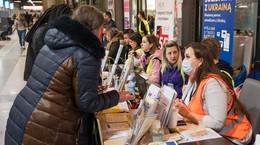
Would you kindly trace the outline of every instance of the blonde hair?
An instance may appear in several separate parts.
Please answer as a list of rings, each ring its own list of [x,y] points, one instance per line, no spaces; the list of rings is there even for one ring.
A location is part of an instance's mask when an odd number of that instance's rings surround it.
[[[19,12],[18,17],[19,20],[24,19],[24,16],[21,12],[20,14]]]
[[[175,41],[171,40],[167,42],[164,45],[163,49],[162,62],[162,66],[161,70],[162,74],[165,72],[167,67],[171,67],[170,62],[167,60],[166,55],[166,49],[170,47],[174,47],[175,46],[177,48],[178,52],[178,59],[177,61],[173,66],[178,68],[178,70],[181,70],[182,60],[181,48],[180,47]]]

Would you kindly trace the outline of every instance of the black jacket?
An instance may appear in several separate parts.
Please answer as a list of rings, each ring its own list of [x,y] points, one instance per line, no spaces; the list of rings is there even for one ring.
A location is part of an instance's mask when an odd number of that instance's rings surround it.
[[[12,106],[10,111],[5,134],[5,145],[46,145],[44,144],[61,145],[66,144],[73,145],[77,144],[77,140],[81,144],[90,145],[94,145],[92,136],[94,115],[95,112],[115,106],[119,100],[119,94],[115,91],[110,92],[103,94],[98,94],[98,85],[101,63],[101,59],[104,57],[105,51],[99,39],[83,24],[71,19],[70,17],[64,16],[57,20],[46,34],[45,39],[45,45],[37,56],[32,72],[28,80],[26,85],[17,96]],[[84,128],[81,137],[78,136],[79,131],[79,127]]]
[[[44,37],[46,32],[47,26],[48,25],[44,24],[38,28],[35,32],[32,38],[32,41],[30,42],[29,43],[27,51],[25,66],[24,75],[24,80],[27,81],[31,73],[34,62],[40,50],[44,45]]]
[[[108,59],[109,63],[114,64],[114,59],[115,61],[120,45],[120,44],[122,40],[119,39],[121,38],[114,38],[111,40],[112,41],[108,43],[107,47],[108,47],[107,49],[109,50]],[[123,48],[119,59],[118,64],[123,64],[125,60],[124,57],[125,59],[126,52],[124,48]]]
[[[233,76],[233,69],[229,64],[229,63],[223,60],[218,60],[220,61],[216,64],[219,69],[222,70],[226,71],[227,72],[232,76]]]

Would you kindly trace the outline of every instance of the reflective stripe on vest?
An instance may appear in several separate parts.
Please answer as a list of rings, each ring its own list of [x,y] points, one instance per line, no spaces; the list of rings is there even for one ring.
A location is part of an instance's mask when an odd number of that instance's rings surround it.
[[[150,35],[150,31],[148,22],[145,20],[141,20],[138,28],[139,32],[142,37],[145,36],[144,32],[145,31],[141,30],[141,22],[143,22],[145,26],[146,32],[147,30],[147,35]]]
[[[243,121],[244,115],[241,115],[241,114],[237,116],[237,119],[233,120],[235,119],[233,119],[226,124],[225,125],[219,133],[219,134],[224,135],[228,133],[237,123],[241,123]],[[232,116],[233,113],[234,114],[234,104],[230,110],[229,109],[228,116]],[[234,117],[236,116],[233,116],[233,118]]]
[[[206,76],[204,80],[201,81],[195,93],[191,99],[188,106],[190,111],[201,115],[207,115],[204,111],[202,105],[203,107],[202,100],[202,94],[204,90],[205,85],[207,84],[208,80],[212,78],[216,79],[224,84],[228,89],[230,93],[230,102],[228,103],[227,110],[228,110],[226,119],[225,124],[221,130],[219,131],[219,135],[220,134],[227,137],[236,138],[241,140],[246,136],[250,129],[250,124],[248,120],[245,115],[242,114],[238,115],[234,114],[234,107],[233,102],[234,102],[233,98],[236,97],[232,88],[229,88],[225,82],[219,76],[215,74],[210,74]]]
[[[234,88],[234,81],[232,77],[228,72],[224,70],[220,70],[221,72],[225,74],[231,79],[232,85]]]

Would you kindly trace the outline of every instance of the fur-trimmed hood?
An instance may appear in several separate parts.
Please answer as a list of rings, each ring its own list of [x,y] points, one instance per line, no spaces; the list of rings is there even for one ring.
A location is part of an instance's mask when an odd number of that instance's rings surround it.
[[[47,46],[51,49],[60,49],[72,46],[80,46],[93,55],[97,58],[103,58],[105,54],[105,50],[101,42],[100,41],[93,32],[83,24],[75,20],[74,20],[67,16],[63,16],[59,18],[55,21],[55,22],[51,24],[50,29],[46,34],[45,37],[45,42]]]

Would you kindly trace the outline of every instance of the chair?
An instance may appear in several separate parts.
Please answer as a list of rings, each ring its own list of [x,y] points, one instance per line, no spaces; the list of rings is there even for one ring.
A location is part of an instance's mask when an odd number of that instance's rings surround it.
[[[244,107],[245,111],[247,111],[249,119],[253,129],[253,140],[255,136],[255,135],[260,133],[260,95],[260,81],[249,78],[247,78],[244,83],[243,85],[239,99],[240,102],[243,107]],[[254,141],[255,140],[251,141],[254,142]]]
[[[6,36],[8,35],[10,34],[8,34],[11,28],[7,25],[4,25],[2,29],[3,29],[1,33],[0,34],[0,39],[3,40],[11,40],[10,37]]]

